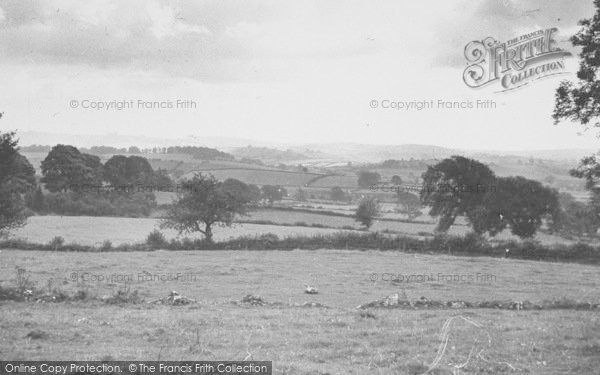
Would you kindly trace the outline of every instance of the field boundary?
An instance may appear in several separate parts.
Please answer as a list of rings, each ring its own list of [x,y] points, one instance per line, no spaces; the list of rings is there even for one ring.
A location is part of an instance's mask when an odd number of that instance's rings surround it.
[[[318,250],[324,249],[398,251],[409,253],[439,254],[446,255],[506,258],[554,262],[567,262],[600,265],[600,248],[583,243],[577,243],[572,245],[556,244],[552,246],[546,246],[534,241],[505,241],[492,244],[480,237],[472,233],[462,236],[437,235],[432,238],[421,239],[408,236],[392,235],[378,232],[360,233],[349,231],[341,231],[335,234],[307,236],[290,236],[283,238],[271,233],[252,236],[243,236],[219,242],[209,242],[204,239],[193,240],[188,238],[156,241],[150,241],[146,243],[122,244],[115,247],[108,240],[101,247],[82,245],[75,243],[64,244],[62,237],[56,237],[47,244],[38,244],[19,239],[8,239],[0,242],[0,249],[59,251],[104,252],[116,251],[120,252],[166,250],[180,251],[187,250]]]

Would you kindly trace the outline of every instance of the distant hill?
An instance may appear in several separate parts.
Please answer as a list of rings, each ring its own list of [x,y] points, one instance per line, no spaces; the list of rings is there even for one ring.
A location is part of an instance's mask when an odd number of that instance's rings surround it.
[[[412,144],[394,145],[376,145],[345,143],[337,144],[310,144],[293,147],[290,149],[295,151],[303,149],[308,149],[333,155],[339,159],[357,162],[378,162],[390,159],[440,159],[456,154],[464,154],[465,151],[430,145],[416,145]]]
[[[281,143],[225,137],[183,136],[179,138],[154,138],[137,135],[105,134],[94,135],[84,134],[65,134],[26,131],[17,133],[21,146],[40,145],[70,144],[79,147],[88,147],[100,145],[122,148],[132,146],[143,148],[182,146],[198,146],[215,148],[223,152],[228,152],[239,158],[262,160],[271,163],[281,162],[314,163],[318,161],[322,165],[347,162],[379,162],[389,159],[410,159],[435,160],[458,154],[490,160],[499,156],[532,157],[537,159],[560,160],[578,160],[597,151],[592,149],[519,150],[515,151],[496,150],[456,149],[430,145],[405,144],[391,145],[380,145],[349,143],[301,144]]]
[[[248,146],[241,148],[236,148],[231,150],[231,154],[240,159],[258,159],[265,163],[282,162],[282,163],[292,161],[307,159],[311,158],[304,154],[292,151],[288,149],[284,151],[277,149],[265,147],[258,147]]]

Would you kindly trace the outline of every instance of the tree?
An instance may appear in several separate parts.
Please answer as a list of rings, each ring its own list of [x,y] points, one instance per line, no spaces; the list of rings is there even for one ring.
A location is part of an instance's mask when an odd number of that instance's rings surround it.
[[[544,186],[540,182],[519,177],[506,177],[497,179],[497,189],[486,193],[481,205],[471,212],[472,213],[468,218],[477,234],[489,232],[492,236],[509,227],[512,234],[525,238],[533,237],[546,218],[551,224],[558,219],[559,210],[558,191]]]
[[[123,186],[129,183],[130,176],[127,175],[127,157],[122,155],[113,155],[104,165],[104,171],[103,176],[104,180],[114,186]]]
[[[257,185],[251,184],[249,185],[248,186],[248,190],[249,196],[251,199],[250,203],[256,205],[260,202],[261,198],[261,190]]]
[[[43,193],[39,185],[36,190],[32,193],[27,195],[27,206],[33,211],[37,213],[41,213],[45,212],[47,207]]]
[[[360,171],[358,174],[358,185],[360,188],[367,189],[374,185],[378,185],[381,181],[381,177],[379,173],[375,172],[365,171]]]
[[[104,180],[114,186],[141,185],[150,185],[163,186],[170,185],[171,181],[166,170],[159,169],[155,172],[147,159],[139,156],[133,156],[114,155],[104,164]]]
[[[573,46],[580,47],[580,64],[577,74],[578,82],[562,81],[555,94],[555,108],[552,116],[556,124],[562,120],[569,120],[578,122],[588,129],[590,122],[595,121],[592,127],[599,128],[600,124],[597,120],[600,115],[600,82],[597,76],[597,72],[600,67],[600,56],[598,52],[600,48],[600,40],[598,36],[600,29],[600,0],[594,0],[596,11],[593,17],[581,20],[578,24],[583,27],[570,40]],[[598,184],[600,180],[600,165],[594,156],[583,158],[577,169],[570,171],[572,175],[586,180],[586,187],[591,193],[590,211],[593,216],[600,218],[600,188]]]
[[[32,187],[36,185],[35,173],[35,169],[27,159],[27,158],[19,153],[17,153],[14,160],[12,164],[12,170],[10,174],[12,183],[18,185],[21,190],[28,190]]]
[[[424,182],[420,197],[423,204],[431,207],[429,214],[433,217],[440,217],[436,230],[440,232],[446,232],[454,222],[457,216],[462,215],[471,216],[475,215],[475,211],[482,203],[484,196],[483,188],[494,184],[495,175],[486,165],[478,161],[460,156],[453,156],[439,162],[433,166],[429,166],[422,176]]]
[[[579,69],[577,73],[578,82],[574,83],[567,81],[562,82],[556,91],[555,98],[555,108],[552,116],[556,123],[565,119],[579,122],[587,127],[589,123],[600,115],[600,86],[596,76],[598,68],[600,68],[600,59],[598,55],[600,48],[600,40],[597,36],[600,29],[600,0],[595,0],[596,13],[593,17],[579,21],[581,28],[570,40],[574,47],[581,47],[579,55],[580,59]],[[593,127],[600,127],[600,123],[596,122]]]
[[[330,189],[330,199],[336,202],[343,201],[347,201],[349,197],[346,193],[341,187],[337,186]]]
[[[26,158],[19,154],[18,149],[18,141],[14,139],[15,133],[0,133],[0,235],[4,235],[10,230],[18,227],[24,225],[26,218],[24,199],[24,194],[34,186],[35,182],[35,173],[33,168]]]
[[[403,182],[400,176],[394,175],[391,179],[392,184],[397,185],[401,185]]]
[[[577,201],[573,196],[567,193],[559,194],[560,213],[557,220],[552,223],[551,229],[558,232],[565,233],[573,235],[592,234],[597,232],[600,225],[600,218],[592,205]]]
[[[600,162],[595,155],[583,158],[577,168],[570,171],[570,174],[575,177],[585,179],[585,188],[591,192],[591,198],[589,204],[591,213],[597,218],[600,219]]]
[[[418,196],[409,192],[405,191],[401,189],[396,189],[397,198],[397,202],[403,206],[402,212],[408,215],[409,219],[411,220],[421,215],[421,202]]]
[[[260,192],[256,192],[257,187],[254,185],[249,185],[239,180],[231,178],[227,178],[223,183],[223,189],[237,200],[249,203],[255,202],[260,199]]]
[[[263,198],[268,201],[271,206],[275,202],[273,201],[278,201],[282,200],[283,197],[287,195],[287,193],[286,189],[279,186],[267,185],[263,185],[261,190],[262,192]]]
[[[357,209],[355,215],[355,220],[359,222],[366,228],[370,228],[372,224],[375,217],[379,216],[380,212],[380,206],[378,201],[373,197],[365,197],[360,201]]]
[[[164,187],[169,186],[173,184],[173,182],[167,170],[165,169],[160,168],[156,171],[154,171],[152,179],[152,183],[156,186],[160,187]]]
[[[98,156],[83,153],[82,156],[84,164],[89,171],[86,177],[91,185],[101,185],[103,178],[103,166]]]
[[[307,196],[306,191],[300,188],[295,192],[294,197],[297,201],[303,202],[307,201]]]
[[[102,180],[102,166],[99,157],[87,154],[83,154],[73,146],[59,144],[53,147],[41,164],[43,176],[41,180],[49,191],[54,192],[64,191],[84,188],[87,186],[97,186],[101,184]]]
[[[181,184],[183,193],[179,194],[178,199],[168,208],[164,218],[160,224],[161,228],[169,228],[177,230],[181,233],[185,232],[189,233],[196,232],[202,233],[208,242],[213,242],[213,233],[212,229],[215,224],[219,225],[230,226],[236,214],[245,214],[249,202],[249,195],[244,194],[244,189],[241,182],[236,180],[230,180],[226,183],[220,182],[211,175],[206,176],[198,174],[191,179],[182,181]]]
[[[133,154],[141,154],[141,152],[139,148],[135,146],[130,146],[128,149],[128,153]]]
[[[129,180],[135,183],[144,184],[153,184],[155,180],[155,173],[152,167],[147,159],[143,157],[137,156],[128,156],[126,163],[126,172],[129,177]]]

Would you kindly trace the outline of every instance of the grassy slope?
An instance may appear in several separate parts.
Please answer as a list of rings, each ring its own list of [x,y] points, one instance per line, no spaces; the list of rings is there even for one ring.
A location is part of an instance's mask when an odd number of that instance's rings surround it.
[[[511,373],[505,362],[534,374],[577,374],[592,374],[600,363],[600,319],[597,313],[565,310],[561,311],[433,310],[424,311],[372,310],[375,318],[361,317],[355,306],[403,290],[409,298],[469,299],[527,299],[536,301],[567,296],[599,302],[600,275],[596,267],[496,259],[420,256],[394,253],[337,251],[247,252],[174,252],[92,254],[7,251],[0,252],[0,279],[4,285],[11,284],[15,266],[25,267],[41,287],[52,277],[60,288],[70,291],[83,288],[100,295],[110,293],[118,286],[105,283],[77,283],[70,281],[70,273],[133,274],[144,271],[162,274],[197,274],[196,280],[164,282],[137,282],[130,286],[148,300],[165,296],[172,289],[200,301],[197,305],[178,307],[135,305],[112,306],[93,303],[36,304],[0,302],[0,356],[9,359],[99,359],[109,356],[115,359],[211,359],[244,359],[251,354],[253,359],[274,360],[276,373],[299,374],[332,373],[423,373],[434,357],[439,344],[439,333],[447,317],[462,315],[482,325],[481,330],[462,323],[451,327],[449,344],[439,373],[450,374],[447,362],[468,354],[473,337],[480,337],[484,331],[490,334],[491,344],[479,342],[490,364],[478,359],[466,373]],[[370,274],[384,272],[410,274],[455,274],[494,273],[495,281],[480,283],[431,282],[394,285],[388,282],[371,282]],[[324,303],[331,308],[269,307],[252,307],[232,305],[248,293],[260,294],[268,301],[288,303],[311,301]],[[34,340],[24,337],[35,328],[48,333],[49,338]],[[311,296],[302,293],[304,282],[317,286],[321,294]]]

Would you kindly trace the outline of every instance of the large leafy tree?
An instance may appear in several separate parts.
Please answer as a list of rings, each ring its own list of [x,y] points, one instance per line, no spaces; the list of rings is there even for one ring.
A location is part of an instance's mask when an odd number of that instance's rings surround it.
[[[76,148],[72,146],[59,144],[53,147],[45,159],[42,161],[41,166],[43,176],[41,180],[49,191],[53,192],[82,189],[91,186],[97,186],[101,184],[102,180],[102,166],[99,157],[87,154],[83,154]]]
[[[475,232],[481,234],[487,232],[493,236],[508,227],[514,235],[524,238],[533,237],[545,219],[551,224],[558,219],[560,211],[557,191],[544,186],[539,182],[519,176],[517,177],[503,177],[496,180],[496,189],[486,192],[482,203],[472,213],[469,218]]]
[[[119,186],[141,184],[151,184],[156,182],[156,177],[153,169],[147,159],[139,156],[131,156],[127,157],[122,155],[115,155],[108,160],[104,166],[104,179],[112,185],[115,186]]]
[[[556,92],[553,117],[556,123],[562,120],[570,120],[582,124],[587,130],[591,127],[600,129],[600,123],[598,119],[600,115],[600,82],[598,75],[598,71],[600,67],[600,0],[594,0],[596,11],[592,18],[584,19],[579,22],[581,30],[569,40],[576,47],[580,47],[580,65],[577,74],[577,82],[562,81]],[[581,160],[579,167],[571,171],[572,175],[586,180],[586,186],[591,193],[590,211],[593,216],[600,220],[600,163],[594,155]]]
[[[255,185],[249,185],[239,180],[232,178],[228,178],[223,182],[222,187],[230,196],[234,197],[237,201],[251,203],[257,203],[260,199],[260,189]]]
[[[24,196],[27,191],[32,189],[35,184],[35,173],[34,169],[24,156],[18,153],[18,142],[14,137],[15,133],[0,133],[0,235],[6,234],[9,230],[20,226],[24,224],[26,219],[24,199]]]
[[[475,160],[459,156],[453,156],[439,162],[433,166],[429,166],[422,176],[424,183],[420,194],[421,200],[424,205],[431,207],[429,214],[434,217],[439,217],[437,232],[446,232],[454,222],[457,216],[462,215],[473,218],[483,201],[486,189],[493,185],[496,178],[493,172],[484,164]]]
[[[131,177],[127,175],[127,157],[122,155],[114,155],[104,164],[104,168],[103,175],[104,180],[114,186],[121,186],[129,184],[129,179]]]
[[[357,183],[360,188],[367,189],[371,187],[372,186],[379,184],[381,181],[381,176],[380,174],[376,172],[366,171],[360,171],[358,174],[358,179]]]
[[[191,179],[181,182],[181,193],[178,198],[168,209],[161,223],[161,227],[175,229],[182,233],[189,233],[198,232],[203,234],[208,242],[213,242],[213,228],[214,224],[230,226],[236,214],[245,214],[252,197],[252,189],[240,181],[230,179],[224,183],[217,180],[211,175],[206,176],[198,173]]]
[[[600,115],[600,84],[597,75],[600,64],[600,40],[598,36],[600,32],[600,0],[595,0],[596,13],[592,18],[584,19],[579,22],[582,27],[578,33],[570,38],[571,43],[576,47],[580,47],[580,66],[577,73],[578,83],[563,81],[556,92],[556,102],[553,117],[556,122],[565,119],[576,121],[586,126]],[[600,123],[596,122],[593,127],[600,127]]]

